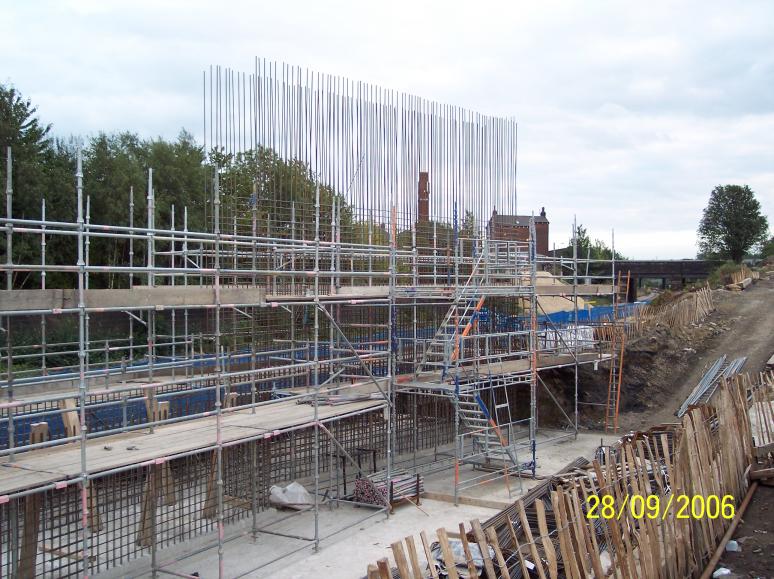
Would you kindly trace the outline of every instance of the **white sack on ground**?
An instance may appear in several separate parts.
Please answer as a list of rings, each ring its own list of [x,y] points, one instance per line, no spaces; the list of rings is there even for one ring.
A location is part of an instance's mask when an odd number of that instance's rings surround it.
[[[303,510],[312,506],[314,502],[312,496],[303,486],[296,482],[293,482],[285,487],[274,485],[270,487],[270,503],[276,507],[283,508],[289,508],[299,510]]]

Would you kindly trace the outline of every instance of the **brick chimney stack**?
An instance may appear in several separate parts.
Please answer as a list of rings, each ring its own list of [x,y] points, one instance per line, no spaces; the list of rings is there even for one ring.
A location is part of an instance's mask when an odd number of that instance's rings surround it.
[[[418,199],[417,222],[429,222],[429,199],[428,176],[428,172],[419,172],[418,191]]]

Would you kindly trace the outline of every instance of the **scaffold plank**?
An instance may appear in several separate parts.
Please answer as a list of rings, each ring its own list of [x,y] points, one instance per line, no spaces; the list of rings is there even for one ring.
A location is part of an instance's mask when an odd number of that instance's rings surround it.
[[[176,424],[157,426],[152,434],[145,430],[90,439],[86,445],[87,464],[90,472],[94,473],[165,458],[169,456],[209,447],[216,444],[216,416],[212,415]],[[80,445],[68,444],[56,447],[17,454],[13,463],[6,456],[0,464],[0,496],[77,477],[81,474]],[[221,417],[221,439],[224,445],[262,434],[272,436],[290,428],[314,423],[314,408],[309,404],[298,404],[294,401],[282,401],[274,404],[256,407],[254,414],[248,409],[225,413]],[[319,420],[326,420],[355,412],[381,409],[385,404],[380,399],[332,406],[319,406]]]

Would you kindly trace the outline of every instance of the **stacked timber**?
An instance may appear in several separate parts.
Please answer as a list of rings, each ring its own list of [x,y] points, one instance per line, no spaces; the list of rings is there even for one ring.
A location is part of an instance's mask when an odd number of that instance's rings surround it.
[[[770,454],[774,454],[774,369],[760,374],[757,383],[753,383],[749,375],[740,375],[733,378],[737,384],[746,389],[750,406],[751,432],[760,458],[764,458]]]
[[[714,310],[712,295],[712,290],[707,286],[699,290],[682,295],[674,301],[660,306],[646,305],[635,310],[625,318],[602,320],[600,325],[594,327],[594,340],[610,342],[619,338],[622,331],[628,339],[642,335],[652,327],[663,326],[673,329],[681,329],[693,324],[698,324]]]
[[[360,477],[355,481],[354,500],[360,503],[378,505],[393,504],[406,499],[418,499],[424,491],[423,478],[419,475],[411,475],[402,471],[391,473],[389,481],[384,472],[376,473],[367,477]]]
[[[725,284],[725,289],[732,291],[741,291],[745,289],[760,278],[760,272],[751,270],[746,266],[742,265],[738,270],[731,273],[727,278],[728,283]]]
[[[722,383],[716,396],[708,403],[691,408],[678,423],[661,425],[644,431],[630,433],[613,446],[605,448],[589,466],[578,462],[532,491],[484,524],[471,520],[469,531],[462,522],[458,528],[436,530],[442,565],[437,565],[440,556],[426,533],[391,544],[397,570],[394,574],[386,556],[368,567],[368,578],[439,579],[439,566],[451,577],[525,578],[640,577],[678,578],[708,576],[713,572],[716,552],[726,533],[738,519],[734,512],[758,483],[749,482],[774,477],[774,471],[766,466],[772,458],[774,373],[750,377],[737,377]],[[459,539],[463,552],[456,549],[452,539]]]
[[[647,306],[636,311],[635,318],[637,318],[636,323],[643,329],[649,326],[661,325],[676,329],[683,328],[701,322],[714,308],[711,289],[706,286],[700,290],[686,294],[671,303],[655,307]]]
[[[738,270],[731,273],[729,277],[730,279],[730,283],[741,284],[745,280],[754,281],[760,278],[760,271],[754,271],[743,264]]]

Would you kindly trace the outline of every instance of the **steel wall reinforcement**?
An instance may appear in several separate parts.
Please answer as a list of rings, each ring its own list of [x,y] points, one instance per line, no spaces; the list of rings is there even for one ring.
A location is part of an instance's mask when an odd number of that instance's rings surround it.
[[[605,275],[586,275],[599,260],[538,255],[533,235],[527,243],[491,239],[487,227],[492,211],[516,213],[516,123],[339,78],[257,60],[250,74],[214,67],[204,77],[204,130],[208,177],[201,194],[208,230],[189,229],[188,208],[159,211],[152,168],[148,170],[144,205],[135,201],[134,187],[114,195],[129,210],[126,224],[104,223],[90,211],[89,182],[84,180],[80,151],[75,176],[76,214],[69,220],[47,220],[44,198],[39,218],[13,215],[13,192],[11,151],[7,152],[4,259],[0,267],[7,280],[0,297],[3,336],[0,417],[0,568],[6,576],[86,576],[149,555],[152,575],[175,571],[161,563],[160,549],[214,529],[221,578],[230,574],[224,550],[229,524],[266,508],[268,485],[300,478],[312,492],[315,525],[308,544],[318,548],[320,501],[344,501],[343,479],[361,473],[353,455],[374,452],[376,468],[389,480],[397,467],[412,474],[454,466],[455,491],[534,468],[537,450],[539,371],[563,366],[575,370],[572,407],[561,408],[571,437],[578,430],[578,365],[611,363],[610,328],[627,325],[628,308],[619,317],[584,315],[583,296],[614,305],[618,293],[615,261],[604,263]],[[428,188],[427,208],[418,212],[417,192],[421,173]],[[121,249],[114,254],[96,249],[106,242]]]

